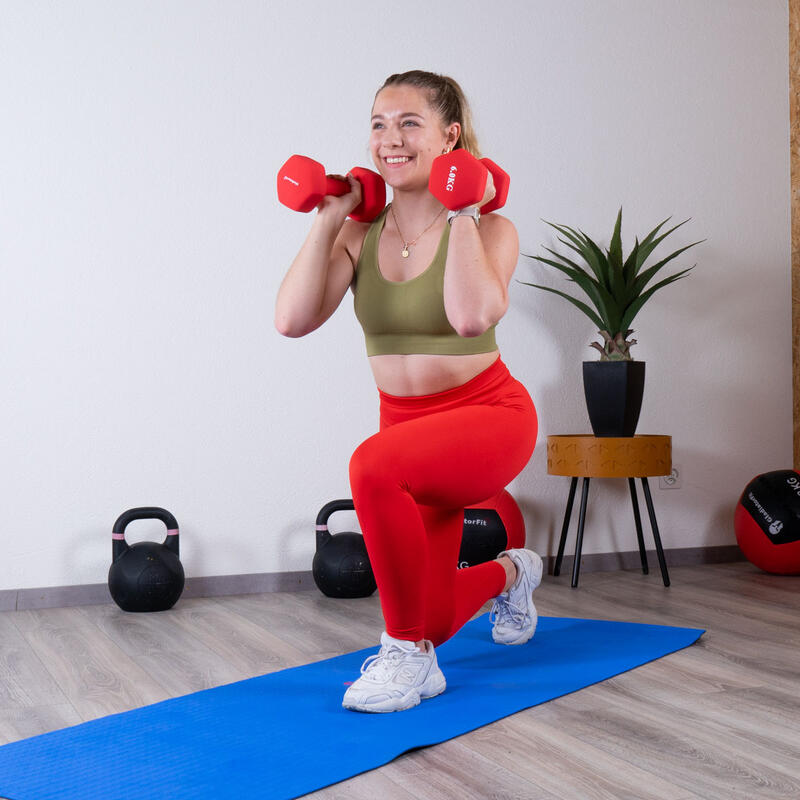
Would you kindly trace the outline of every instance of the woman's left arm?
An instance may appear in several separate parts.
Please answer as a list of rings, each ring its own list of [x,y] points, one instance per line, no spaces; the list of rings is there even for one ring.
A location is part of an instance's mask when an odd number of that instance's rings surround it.
[[[470,216],[459,216],[452,219],[444,277],[444,302],[446,315],[450,323],[460,336],[467,337],[479,336],[503,317],[508,307],[508,286],[518,260],[519,242],[515,226],[506,218],[492,213],[481,217],[479,228]]]

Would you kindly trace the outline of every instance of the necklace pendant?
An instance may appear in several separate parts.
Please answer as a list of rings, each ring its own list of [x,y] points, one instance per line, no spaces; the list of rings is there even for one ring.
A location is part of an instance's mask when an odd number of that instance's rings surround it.
[[[401,253],[403,258],[408,258],[409,256],[409,251],[408,249],[405,245]]]

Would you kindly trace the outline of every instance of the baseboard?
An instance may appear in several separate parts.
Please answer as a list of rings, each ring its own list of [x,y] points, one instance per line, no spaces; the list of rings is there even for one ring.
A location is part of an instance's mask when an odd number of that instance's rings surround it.
[[[187,578],[182,598],[192,598],[296,591],[315,588],[311,572],[266,573]],[[27,610],[113,603],[107,584],[98,584],[0,591],[0,611]]]
[[[209,597],[306,590],[315,588],[311,572],[300,571],[281,573],[265,573],[187,578],[183,598]],[[28,610],[112,603],[107,584],[97,584],[0,591],[0,611]],[[664,552],[668,566],[683,566],[733,562],[746,560],[736,545],[726,546],[669,549]],[[581,572],[599,572],[641,568],[639,551],[582,555]],[[572,555],[565,555],[561,574],[571,570]],[[552,573],[555,556],[547,556],[545,560],[545,568],[548,574]],[[657,569],[656,551],[648,551],[648,560]]]
[[[746,560],[738,545],[725,546],[665,549],[664,554],[668,567],[737,562]],[[624,552],[589,554],[582,554],[580,568],[581,573],[641,569],[641,558],[638,550]],[[565,553],[560,574],[571,572],[574,554]],[[655,550],[646,550],[648,563],[652,569],[658,570],[657,554]],[[556,558],[553,554],[544,558],[546,574],[552,574]]]

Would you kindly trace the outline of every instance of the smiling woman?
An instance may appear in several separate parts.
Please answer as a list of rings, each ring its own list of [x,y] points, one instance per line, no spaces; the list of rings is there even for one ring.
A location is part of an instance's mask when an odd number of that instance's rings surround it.
[[[349,194],[323,197],[310,233],[281,285],[276,306],[276,327],[286,336],[302,336],[325,323],[351,288],[356,315],[365,332],[367,353],[380,396],[380,431],[358,447],[349,463],[353,499],[379,591],[386,629],[381,638],[382,647],[345,694],[344,707],[362,711],[401,711],[445,690],[445,680],[437,664],[434,647],[448,639],[488,600],[495,597],[492,636],[497,643],[521,644],[533,635],[537,617],[531,594],[541,580],[542,562],[537,554],[519,548],[486,563],[457,571],[464,508],[496,496],[528,463],[537,437],[537,416],[529,394],[501,362],[494,331],[508,306],[508,285],[518,257],[518,238],[512,222],[495,213],[479,214],[496,193],[490,177],[478,205],[449,211],[428,189],[433,161],[457,148],[480,156],[465,95],[453,78],[415,70],[390,76],[376,94],[371,111],[370,153],[376,168],[393,193],[392,202],[371,223],[346,219],[361,200],[360,183],[348,174]]]
[[[477,158],[480,154],[468,105],[460,86],[451,78],[415,71],[390,76],[376,94],[372,110],[370,148],[374,164],[394,193],[385,223],[378,237],[377,269],[384,279],[398,283],[414,280],[430,268],[448,225],[442,205],[427,189],[433,159],[454,149],[465,149]],[[494,340],[494,327],[507,310],[507,287],[517,259],[518,241],[513,224],[496,214],[484,216],[480,231],[469,220],[451,220],[448,245],[451,258],[463,265],[457,280],[455,270],[444,269],[444,309],[448,325],[463,339],[477,339],[468,344],[440,341],[438,347],[422,351],[409,345],[404,351],[380,352],[371,347],[367,331],[370,366],[380,389],[395,395],[426,395],[466,382],[491,365],[498,354]],[[348,252],[356,265],[366,236],[360,236]],[[480,206],[492,197],[495,192],[490,180]],[[360,288],[357,280],[353,286],[358,310]]]

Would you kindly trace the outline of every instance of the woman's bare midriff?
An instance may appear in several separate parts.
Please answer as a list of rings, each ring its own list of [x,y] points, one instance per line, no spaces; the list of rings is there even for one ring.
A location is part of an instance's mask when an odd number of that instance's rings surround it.
[[[368,359],[378,388],[386,394],[398,396],[420,396],[438,393],[460,386],[478,375],[494,363],[500,355],[498,350],[490,352],[466,355],[441,355],[419,354],[403,355],[397,354],[372,356]]]

